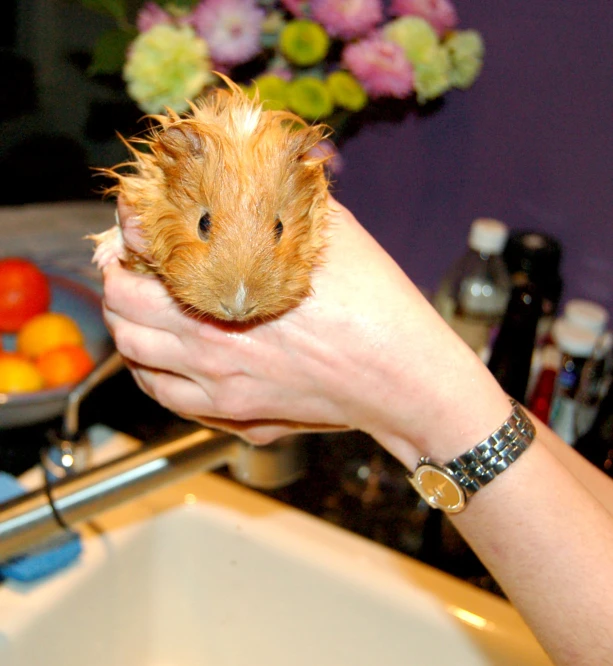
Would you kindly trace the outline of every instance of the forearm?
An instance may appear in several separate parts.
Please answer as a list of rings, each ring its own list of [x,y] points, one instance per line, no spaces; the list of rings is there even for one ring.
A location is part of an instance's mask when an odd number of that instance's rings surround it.
[[[562,440],[531,413],[531,417],[537,426],[541,442],[594,497],[613,515],[613,480],[587,460],[571,446]]]
[[[607,663],[613,646],[611,631],[613,624],[613,516],[605,507],[611,508],[612,485],[575,453],[562,448],[555,434],[539,423],[535,440],[519,459],[493,481],[474,495],[463,512],[450,518],[529,624],[542,644],[557,664],[589,666]],[[399,430],[378,432],[379,440],[412,471],[420,454],[444,463],[471,448],[490,434],[506,419],[510,411],[508,399],[481,363],[474,362],[455,341],[440,354],[432,373],[439,373],[446,366],[443,356],[449,353],[453,359],[452,380],[435,374],[440,391],[423,425],[425,431],[416,442],[415,429],[404,441]],[[402,415],[399,411],[391,416],[389,423],[402,423]]]
[[[610,575],[613,558],[613,518],[553,455],[537,436],[535,442],[515,464],[472,499],[466,511],[452,518],[456,526],[508,595],[557,664],[594,666],[606,663],[611,654],[613,617],[613,583]]]

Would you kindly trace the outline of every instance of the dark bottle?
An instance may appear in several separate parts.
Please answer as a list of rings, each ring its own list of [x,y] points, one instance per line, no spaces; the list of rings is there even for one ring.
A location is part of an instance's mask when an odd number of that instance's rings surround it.
[[[601,470],[613,478],[613,384],[601,403],[592,427],[576,441],[574,448]]]
[[[507,309],[493,346],[488,365],[489,369],[509,396],[521,403],[525,400],[536,336],[537,327],[542,311],[542,297],[540,289],[534,283],[527,283],[513,288]]]
[[[562,253],[561,245],[554,237],[537,232],[529,231],[514,231],[509,237],[503,255],[514,284],[523,279],[538,285],[542,295],[543,317],[554,317],[557,311],[563,288],[563,283],[559,273],[559,269]]]

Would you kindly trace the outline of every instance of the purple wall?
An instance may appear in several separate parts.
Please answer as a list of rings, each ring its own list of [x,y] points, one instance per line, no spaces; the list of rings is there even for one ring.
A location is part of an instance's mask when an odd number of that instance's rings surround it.
[[[454,91],[447,95],[442,110],[428,117],[411,116],[399,124],[381,123],[365,128],[343,146],[344,170],[337,183],[337,196],[361,220],[417,283],[429,289],[435,288],[449,263],[462,251],[471,220],[479,216],[499,217],[513,229],[536,229],[556,236],[564,246],[563,273],[566,285],[564,298],[577,297],[596,299],[613,311],[613,237],[610,220],[613,206],[613,4],[610,0],[566,3],[538,0],[526,4],[510,0],[455,0],[462,26],[478,29],[484,37],[487,50],[485,68],[475,86],[467,92]]]

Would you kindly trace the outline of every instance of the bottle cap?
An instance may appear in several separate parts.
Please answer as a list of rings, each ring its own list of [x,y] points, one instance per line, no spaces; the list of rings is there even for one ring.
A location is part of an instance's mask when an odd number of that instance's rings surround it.
[[[511,273],[520,272],[525,272],[532,281],[540,282],[548,282],[558,277],[558,273],[562,252],[560,244],[554,237],[536,231],[514,231],[510,235],[504,251],[505,260]]]
[[[577,325],[564,318],[559,318],[554,323],[552,329],[552,336],[560,351],[575,357],[586,358],[590,357],[598,339],[598,334],[583,327]]]
[[[600,335],[605,331],[609,319],[609,315],[606,309],[599,304],[593,301],[582,299],[574,299],[567,302],[564,308],[564,318],[579,326],[584,327]]]
[[[489,218],[479,218],[474,220],[471,226],[468,240],[468,244],[471,249],[488,254],[501,254],[504,249],[508,236],[508,228],[503,222]]]

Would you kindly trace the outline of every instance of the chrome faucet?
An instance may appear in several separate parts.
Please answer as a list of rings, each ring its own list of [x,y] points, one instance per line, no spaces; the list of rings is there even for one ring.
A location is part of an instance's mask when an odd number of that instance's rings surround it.
[[[0,505],[0,562],[28,551],[75,524],[92,518],[99,513],[134,499],[148,492],[202,471],[215,470],[227,464],[234,478],[249,486],[261,489],[272,489],[282,487],[298,479],[303,473],[303,448],[297,436],[286,437],[266,446],[251,445],[234,436],[203,429],[174,440],[144,447],[135,452],[84,472],[67,476],[42,488],[4,503]]]
[[[134,499],[148,492],[202,471],[209,471],[227,465],[233,477],[244,484],[261,489],[280,488],[298,479],[304,471],[304,449],[298,436],[286,437],[266,446],[254,446],[233,435],[224,434],[208,429],[201,429],[173,440],[143,447],[135,452],[94,468],[85,469],[86,457],[78,453],[88,447],[86,439],[79,435],[74,405],[69,404],[59,444],[59,452],[67,457],[60,461],[60,468],[69,472],[59,476],[47,467],[50,457],[46,457],[45,472],[46,486],[0,505],[0,562],[27,552],[78,523],[92,518],[99,513]],[[106,366],[106,370],[118,368],[116,358]],[[108,374],[98,372],[97,380]],[[91,382],[85,387],[90,391]]]
[[[68,395],[59,432],[52,431],[47,434],[49,445],[42,453],[41,460],[45,473],[54,478],[60,478],[83,471],[88,467],[91,454],[91,445],[86,433],[81,430],[80,423],[80,408],[83,401],[93,389],[124,367],[124,360],[118,351],[114,351],[105,359],[86,377],[72,389]]]

